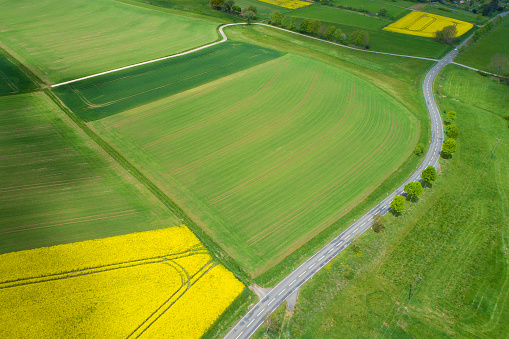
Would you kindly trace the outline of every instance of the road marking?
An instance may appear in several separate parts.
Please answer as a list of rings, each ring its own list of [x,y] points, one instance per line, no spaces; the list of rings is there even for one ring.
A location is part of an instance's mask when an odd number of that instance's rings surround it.
[[[268,304],[268,307],[275,299],[274,297]]]
[[[264,307],[257,315],[257,318],[265,309]]]
[[[334,249],[332,249],[328,251],[327,254],[331,253],[333,250]]]
[[[296,280],[295,278],[288,286],[291,286]]]
[[[243,331],[241,332],[240,333],[235,339],[238,339],[243,333]]]
[[[307,272],[305,271],[297,277],[299,277],[299,278]]]
[[[354,230],[354,234],[358,229],[359,227],[358,227]]]
[[[338,247],[342,244],[340,243],[339,243],[335,246]]]
[[[311,269],[315,264],[314,262],[309,268]]]
[[[325,257],[323,256],[319,258],[318,261],[320,261]]]
[[[286,288],[282,290],[278,295],[278,296],[282,294],[286,289]]]
[[[249,327],[255,319],[250,320],[252,321],[246,326]]]
[[[344,239],[346,240],[351,236],[349,235]]]

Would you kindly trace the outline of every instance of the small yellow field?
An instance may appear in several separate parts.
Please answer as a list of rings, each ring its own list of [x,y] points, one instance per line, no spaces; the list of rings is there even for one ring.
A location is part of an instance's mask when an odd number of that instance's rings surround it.
[[[0,310],[1,338],[59,338],[72,337],[117,338],[200,338],[215,321],[244,289],[244,285],[222,266],[214,263],[211,257],[191,231],[184,226],[161,230],[144,232],[115,237],[5,254],[0,256]]]
[[[416,11],[410,13],[404,17],[384,28],[384,30],[413,35],[428,37],[433,37],[435,32],[442,29],[447,26],[455,25],[457,29],[457,36],[461,36],[472,28],[473,24],[466,22],[438,15]]]
[[[296,9],[307,6],[313,4],[313,2],[310,2],[298,0],[259,0],[259,1],[286,8],[291,9]]]

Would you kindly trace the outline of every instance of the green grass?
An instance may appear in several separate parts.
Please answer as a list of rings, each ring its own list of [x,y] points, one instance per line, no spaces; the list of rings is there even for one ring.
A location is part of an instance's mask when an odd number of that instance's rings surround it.
[[[74,131],[67,117],[43,93],[35,93],[0,97],[0,144],[2,148],[0,182],[2,201],[0,208],[0,253],[104,237],[171,226],[180,222],[145,190],[139,188],[131,176],[113,164],[81,133]]]
[[[358,9],[362,8],[369,11],[373,13],[377,13],[381,8],[385,8],[388,11],[386,16],[391,17],[400,17],[410,12],[410,10],[400,7],[408,7],[414,4],[413,3],[401,1],[395,2],[389,1],[389,2],[366,0],[334,0],[333,4],[338,5],[347,6]]]
[[[391,23],[390,20],[369,16],[362,13],[347,11],[327,6],[313,5],[309,6],[306,6],[292,12],[291,16],[302,18],[319,19],[319,20],[336,24],[346,25],[363,29],[376,30],[380,29]]]
[[[320,272],[302,288],[295,314],[291,323],[292,337],[307,338],[370,337],[473,337],[494,338],[505,337],[509,330],[507,319],[509,315],[509,206],[508,202],[509,182],[509,144],[505,140],[508,134],[507,122],[498,115],[490,112],[494,104],[489,98],[477,97],[477,87],[491,87],[507,91],[507,87],[470,71],[450,66],[439,75],[438,87],[441,93],[439,97],[442,110],[455,110],[458,114],[457,124],[460,130],[459,150],[450,160],[442,162],[443,172],[433,186],[415,203],[407,203],[410,207],[398,218],[389,215],[389,225],[383,234],[377,235],[369,231],[358,240],[360,257],[349,248],[332,261],[330,267]],[[478,98],[476,108],[467,102],[474,97]],[[409,301],[409,292],[415,282],[414,293]],[[498,137],[502,139],[493,155]],[[505,106],[499,106],[497,111],[505,111]],[[457,82],[458,78],[463,78],[464,82]]]
[[[310,59],[288,55],[193,89],[89,124],[94,129],[166,192],[220,244],[233,257],[239,261],[253,277],[270,267],[339,218],[368,194],[406,159],[418,136],[416,120],[396,101],[374,87],[338,69]]]
[[[47,83],[54,83],[72,79],[123,66],[172,54],[217,40],[216,23],[186,17],[135,6],[111,0],[92,0],[88,1],[72,0],[63,2],[54,0],[43,0],[36,3],[25,1],[0,0],[0,20],[2,24],[2,41],[0,45]]]
[[[227,42],[200,51],[176,58],[169,59],[89,79],[63,86],[56,87],[54,91],[72,111],[85,121],[90,121],[106,117],[201,85],[239,71],[281,56],[280,52],[239,42]]]
[[[431,4],[422,9],[421,11],[433,14],[435,14],[451,18],[468,22],[475,24],[484,24],[489,21],[489,17],[483,16],[477,21],[476,18],[477,14],[472,13],[472,12],[459,9],[451,8],[447,6],[440,4],[434,3],[436,4]]]
[[[4,54],[0,50],[0,95],[5,94],[15,93],[20,91],[24,91],[36,88],[36,84],[14,63]]]
[[[492,72],[494,71],[489,65],[494,54],[498,53],[507,55],[509,58],[509,44],[506,39],[509,35],[509,20],[506,16],[500,24],[496,25],[491,31],[483,36],[476,42],[472,45],[464,52],[459,54],[455,59],[456,62],[460,63],[479,69]]]

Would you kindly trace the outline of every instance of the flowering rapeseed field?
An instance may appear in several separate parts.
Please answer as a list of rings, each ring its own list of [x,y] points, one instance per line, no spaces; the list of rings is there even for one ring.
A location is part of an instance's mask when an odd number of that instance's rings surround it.
[[[447,26],[455,25],[457,29],[457,36],[461,36],[472,28],[473,24],[466,22],[438,15],[427,13],[414,11],[395,22],[384,28],[384,30],[413,35],[428,37],[433,37],[435,32],[442,29]]]
[[[295,9],[307,6],[312,4],[312,2],[303,1],[299,0],[260,0],[260,1],[274,5],[290,9]]]
[[[199,241],[187,227],[180,226],[161,230],[144,232],[108,238],[5,254],[0,256],[0,336],[12,338],[100,337],[117,338],[135,337],[158,338],[200,338],[214,322],[244,289],[244,285],[222,266],[215,263]]]

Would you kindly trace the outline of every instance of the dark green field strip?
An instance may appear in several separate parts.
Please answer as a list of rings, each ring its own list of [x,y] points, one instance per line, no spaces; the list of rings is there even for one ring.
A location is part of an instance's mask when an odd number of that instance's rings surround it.
[[[151,201],[147,194],[129,185],[124,175],[116,170],[92,148],[91,143],[71,129],[63,119],[62,112],[42,94],[38,93],[0,97],[0,143],[2,151],[0,162],[0,253],[104,237],[169,226],[177,224],[177,219],[161,206]]]
[[[255,274],[261,271],[329,225],[352,207],[400,164],[406,157],[417,137],[417,124],[399,104],[373,87],[337,69],[309,59],[289,55],[186,92],[92,123],[93,127],[164,189],[176,195],[185,209],[202,221],[212,237]]]
[[[0,51],[0,95],[14,93],[27,90],[36,88],[37,87],[29,77],[23,72]]]
[[[233,42],[227,42],[190,54],[117,72],[55,88],[54,91],[72,111],[85,121],[91,121],[99,119],[184,91],[281,56],[280,52],[243,43]]]

